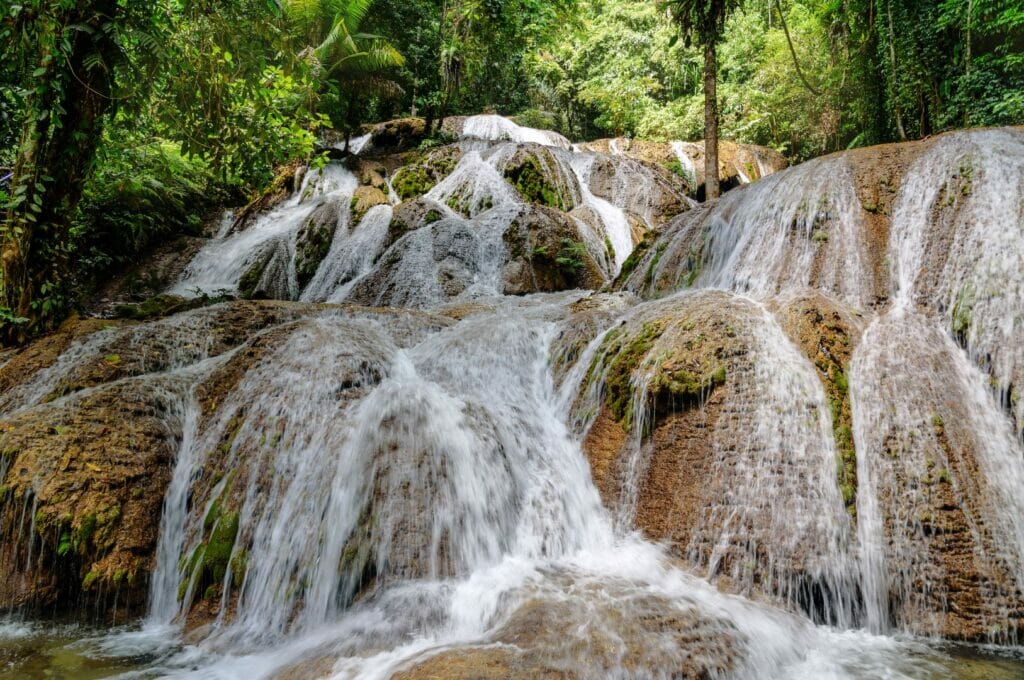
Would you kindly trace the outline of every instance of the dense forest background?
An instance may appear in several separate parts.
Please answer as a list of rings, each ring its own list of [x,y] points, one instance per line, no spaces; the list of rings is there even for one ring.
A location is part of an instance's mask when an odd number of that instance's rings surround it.
[[[327,162],[317,142],[329,128],[351,136],[366,122],[421,115],[435,138],[425,144],[444,142],[439,123],[445,116],[491,111],[516,117],[520,124],[557,129],[575,140],[620,135],[661,140],[701,140],[704,129],[703,54],[672,6],[720,9],[726,19],[718,41],[718,103],[722,137],[774,147],[796,161],[844,148],[922,137],[955,127],[1024,123],[1024,0],[1007,0],[401,0],[2,0],[0,10],[0,203],[3,207],[0,315],[4,338],[18,340],[53,326],[95,282],[165,235],[197,230],[218,206],[243,203],[269,186],[276,167],[292,161]]]

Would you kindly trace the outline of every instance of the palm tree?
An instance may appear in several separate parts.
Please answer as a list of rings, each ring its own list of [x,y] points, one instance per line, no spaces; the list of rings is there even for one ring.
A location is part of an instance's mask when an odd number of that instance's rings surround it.
[[[383,37],[358,31],[373,4],[373,0],[284,0],[282,4],[286,18],[300,48],[296,56],[309,65],[313,73],[336,99],[346,134],[346,148],[352,131],[358,126],[359,104],[374,97],[390,98],[402,95],[401,87],[385,75],[388,69],[404,66],[404,57]]]

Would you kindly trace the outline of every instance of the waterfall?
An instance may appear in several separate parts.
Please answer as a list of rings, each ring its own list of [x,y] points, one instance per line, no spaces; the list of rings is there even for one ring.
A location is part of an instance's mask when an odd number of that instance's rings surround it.
[[[861,539],[865,555],[865,596],[870,627],[884,632],[891,625],[942,634],[942,621],[929,621],[927,604],[962,607],[943,579],[950,559],[966,560],[981,582],[985,635],[994,640],[1016,639],[1008,624],[1015,595],[1024,585],[1024,506],[1019,489],[1024,488],[1024,449],[1012,418],[1019,415],[1002,407],[991,383],[1004,395],[1018,365],[1023,290],[1020,284],[1020,181],[1024,174],[1024,143],[1018,135],[994,131],[944,137],[911,166],[894,208],[890,254],[894,292],[892,308],[872,322],[854,362],[855,439],[860,456]],[[949,533],[958,534],[967,547],[938,549]],[[955,334],[966,339],[967,351],[956,346]],[[992,379],[984,373],[998,366]]]
[[[575,155],[570,162],[579,184],[582,205],[593,210],[599,217],[604,227],[604,235],[608,240],[614,252],[615,267],[612,273],[612,278],[619,273],[623,264],[632,252],[634,247],[632,232],[624,211],[606,200],[595,196],[589,188],[590,178],[595,156]]]
[[[393,213],[392,205],[379,205],[371,208],[356,227],[347,233],[337,230],[325,259],[318,268],[313,278],[303,291],[300,298],[305,301],[327,300],[336,301],[344,300],[356,279],[370,271],[374,262],[381,254]]]
[[[764,297],[811,288],[819,289],[854,307],[866,308],[876,296],[877,289],[860,201],[854,190],[850,171],[844,158],[811,161],[728,194],[711,206],[692,211],[677,219],[655,247],[643,257],[627,281],[627,287],[638,292],[666,292],[692,286],[718,288]]]
[[[205,647],[235,651],[201,672],[227,676],[278,669],[320,657],[330,657],[337,677],[384,677],[424,653],[460,643],[486,644],[488,631],[517,624],[520,608],[537,608],[589,629],[582,642],[605,636],[621,640],[621,651],[597,652],[594,663],[623,663],[640,649],[650,664],[728,664],[734,677],[800,677],[805,649],[833,643],[837,650],[814,663],[835,673],[876,642],[840,643],[789,614],[725,596],[668,564],[657,549],[615,529],[590,480],[579,446],[560,416],[559,399],[548,367],[548,347],[557,338],[565,307],[580,296],[501,302],[491,311],[429,333],[380,318],[329,312],[288,326],[277,347],[252,368],[219,408],[212,425],[196,430],[186,425],[172,491],[187,477],[202,480],[216,469],[227,471],[188,511],[179,493],[169,493],[165,514],[188,517],[183,531],[165,521],[161,545],[169,547],[183,535],[185,557],[202,545],[198,540],[231,513],[238,530],[230,561],[245,561],[244,577],[225,572],[219,613]],[[181,590],[183,562],[161,558],[154,581],[151,617]],[[628,618],[634,614],[675,621],[700,632],[701,648]],[[177,665],[194,656],[168,657],[162,672],[174,677],[193,677]],[[378,584],[363,603],[351,602],[371,572]],[[584,656],[570,662],[584,676],[601,671]],[[797,516],[826,527],[810,507]],[[607,617],[628,601],[624,622]],[[753,304],[748,311],[753,324],[766,313]],[[583,607],[565,610],[567,592]],[[271,659],[260,650],[268,644],[277,650]],[[825,422],[810,426],[822,437]],[[300,379],[315,374],[332,377],[319,380]],[[878,664],[894,662],[880,652]],[[778,336],[764,339],[773,349]]]
[[[349,202],[357,186],[357,178],[344,165],[332,163],[319,172],[307,172],[299,190],[277,208],[261,216],[249,227],[212,240],[193,260],[180,280],[170,288],[170,292],[191,296],[197,291],[211,295],[238,291],[240,282],[250,268],[263,262],[273,262],[278,266],[265,266],[255,284],[278,293],[279,297],[295,299],[298,293],[294,262],[295,240],[299,230],[318,207],[330,203],[340,206],[340,220],[347,220]]]
[[[478,115],[466,118],[462,130],[462,136],[466,138],[494,141],[510,141],[518,143],[533,143],[565,149],[569,149],[572,145],[564,136],[552,131],[534,129],[520,126],[504,117],[496,115]]]
[[[878,176],[865,171],[865,151],[837,154],[772,174],[698,207],[677,194],[661,169],[626,156],[616,142],[605,155],[493,115],[465,119],[460,142],[395,160],[370,153],[307,174],[298,190],[264,212],[223,224],[169,290],[184,295],[227,293],[270,300],[233,300],[152,321],[78,320],[38,345],[0,356],[0,527],[17,546],[0,554],[21,587],[58,563],[84,601],[96,595],[83,584],[108,555],[137,557],[149,602],[143,623],[80,643],[97,656],[133,660],[144,678],[409,678],[520,673],[525,677],[917,678],[957,674],[960,651],[946,640],[1018,645],[1024,600],[1024,412],[1019,393],[1024,367],[1024,133],[1008,129],[949,134],[915,145]],[[57,538],[78,536],[77,493],[105,494],[125,509],[144,453],[125,424],[142,413],[160,435],[163,495],[160,518],[131,516],[105,544],[60,563],[36,524],[61,509]],[[92,432],[118,451],[120,469],[92,457],[96,484],[47,485],[74,465]],[[133,525],[159,534],[155,549],[145,554]],[[0,621],[0,640],[34,634]],[[696,173],[682,142],[671,145],[684,169]]]

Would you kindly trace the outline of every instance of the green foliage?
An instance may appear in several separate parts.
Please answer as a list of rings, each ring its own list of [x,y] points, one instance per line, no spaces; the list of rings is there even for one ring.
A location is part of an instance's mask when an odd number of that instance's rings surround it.
[[[131,262],[152,243],[176,234],[198,234],[207,212],[226,197],[216,189],[211,171],[203,160],[186,158],[175,144],[164,141],[135,140],[131,137],[116,139],[107,136],[97,153],[95,169],[85,186],[81,206],[71,230],[76,254],[78,278],[84,281]]]
[[[405,60],[395,47],[382,36],[360,32],[374,0],[284,0],[282,4],[297,57],[317,80],[323,96],[321,105],[329,112],[335,125],[349,132],[355,131],[368,109],[367,103],[375,98],[392,99],[404,94],[401,85],[388,77],[389,71],[404,66]]]
[[[571,277],[576,277],[584,267],[584,259],[587,255],[587,251],[585,245],[581,242],[568,239],[562,239],[560,243],[560,248],[556,256],[556,263]]]
[[[668,9],[674,21],[678,24],[687,43],[705,44],[718,42],[722,36],[727,16],[739,3],[735,0],[664,0],[662,4]]]
[[[167,57],[158,63],[155,76],[162,87],[155,90],[139,123],[150,126],[156,135],[179,143],[185,155],[204,159],[221,182],[236,185],[249,192],[257,192],[273,178],[272,166],[312,155],[316,130],[328,122],[316,112],[318,102],[316,77],[301,63],[294,63],[289,36],[276,5],[265,0],[237,0],[233,2],[213,2],[216,11],[209,11],[208,2],[186,3],[180,11],[170,13],[168,30],[173,36]],[[135,73],[147,63],[145,56],[139,56]]]
[[[1024,114],[1024,5],[1018,0],[914,0],[905,3],[892,0],[745,0],[733,4],[688,0],[664,3],[682,23],[686,35],[699,44],[701,26],[711,5],[736,6],[720,27],[718,89],[722,137],[773,147],[798,160],[849,147],[926,135],[952,127],[1022,123]],[[560,128],[578,137],[614,134],[658,140],[700,139],[703,135],[702,53],[673,39],[678,30],[655,3],[638,0],[584,0],[557,40],[535,52],[527,62],[534,98],[541,108],[557,112]],[[792,54],[781,20],[784,16],[793,45]]]

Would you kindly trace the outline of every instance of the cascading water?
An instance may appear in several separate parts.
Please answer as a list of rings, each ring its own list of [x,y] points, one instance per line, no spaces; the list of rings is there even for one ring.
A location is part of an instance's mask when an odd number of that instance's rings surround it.
[[[579,183],[582,205],[591,209],[598,215],[605,228],[605,236],[613,249],[615,265],[613,276],[618,274],[622,266],[633,250],[633,236],[627,217],[622,209],[605,200],[594,195],[589,187],[590,178],[595,157],[578,155],[570,161]]]
[[[943,138],[911,167],[894,209],[889,257],[895,289],[892,308],[873,322],[853,363],[853,395],[862,505],[861,539],[865,555],[865,596],[871,628],[883,631],[893,625],[945,635],[968,623],[930,619],[928,612],[935,609],[963,610],[965,593],[951,591],[944,576],[954,561],[967,562],[966,571],[981,582],[980,635],[999,641],[1016,640],[1015,612],[1024,583],[1024,508],[1020,491],[1024,486],[1024,448],[1010,416],[1000,404],[983,369],[998,372],[992,381],[1004,396],[1016,369],[1024,290],[1020,284],[1019,266],[1024,256],[1015,246],[1020,236],[1020,180],[1024,173],[1024,141],[1018,133],[984,132]],[[964,337],[977,362],[955,344],[953,332]],[[991,232],[994,224],[1009,232],[1004,240]]]
[[[356,280],[371,270],[373,263],[381,254],[393,213],[392,205],[379,205],[370,209],[356,227],[349,233],[336,232],[329,251],[311,281],[303,291],[300,299],[307,301],[324,300],[343,301]]]
[[[571,148],[571,143],[563,136],[555,132],[524,127],[520,126],[504,117],[496,115],[479,115],[467,118],[463,124],[462,136],[466,138],[494,141],[510,141],[518,143],[533,143],[567,149]]]
[[[711,207],[695,211],[678,219],[650,253],[638,263],[626,286],[638,292],[665,292],[691,286],[727,289],[764,298],[782,293],[817,288],[858,309],[867,308],[876,296],[861,205],[854,190],[851,174],[844,158],[811,161],[728,194]]]
[[[169,291],[187,296],[199,292],[210,294],[238,291],[242,279],[254,265],[271,261],[275,266],[264,266],[254,285],[268,288],[286,299],[296,297],[298,293],[294,261],[295,241],[299,231],[317,208],[326,204],[335,204],[342,207],[336,213],[339,221],[347,220],[349,203],[358,184],[355,176],[343,164],[328,164],[322,171],[307,173],[300,188],[281,206],[260,217],[250,226],[212,241],[198,254],[179,281]]]
[[[698,145],[691,142],[686,142],[676,141],[671,143],[671,147],[681,167],[687,175],[687,179],[691,185],[695,185],[698,176],[696,167],[693,158],[698,150],[703,154],[703,149]]]
[[[229,302],[160,320],[82,331],[53,362],[13,380],[26,356],[0,357],[0,412],[25,447],[35,420],[46,437],[63,438],[84,419],[115,431],[121,424],[106,411],[84,411],[89,400],[149,411],[171,446],[144,627],[79,644],[88,654],[137,660],[139,677],[313,678],[534,677],[918,678],[956,676],[960,663],[929,643],[891,633],[1016,643],[1024,588],[1024,471],[1018,386],[1024,254],[1019,250],[1024,143],[1020,131],[999,130],[941,137],[908,167],[883,235],[849,156],[822,159],[776,174],[665,222],[649,210],[663,189],[654,171],[627,157],[584,153],[493,116],[466,120],[463,142],[412,169],[392,172],[355,157],[312,174],[287,202],[211,240],[172,290],[253,291],[298,302]],[[620,293],[565,292],[510,286],[515,261],[547,260],[578,275],[584,252],[589,252],[603,281],[621,274]],[[52,501],[42,487],[20,499],[23,534],[32,535],[40,504]],[[0,481],[15,479],[24,463],[3,439]],[[27,542],[28,567],[45,569],[36,542]],[[0,625],[0,641],[24,635],[24,627]],[[632,257],[634,240],[645,230],[653,233]]]
[[[521,254],[510,253],[506,239],[513,225],[541,218],[524,215],[523,207],[542,199],[520,191],[540,190],[547,206],[567,213],[574,226],[563,238],[583,244],[607,280],[615,277],[639,238],[635,223],[653,230],[659,223],[658,206],[676,199],[683,210],[689,204],[646,166],[622,157],[597,180],[599,155],[572,151],[553,133],[522,128],[497,115],[468,118],[457,152],[458,158],[420,200],[432,206],[410,226],[393,211],[401,203],[390,175],[372,190],[382,192],[387,202],[356,215],[358,176],[359,161],[329,164],[321,173],[309,173],[300,190],[278,207],[233,230],[222,230],[199,254],[169,292],[182,295],[234,293],[257,297],[429,307],[456,297],[466,299],[505,293],[506,265]],[[539,172],[551,188],[536,188],[533,172]],[[529,175],[526,180],[514,180],[510,166]],[[600,180],[601,189],[591,187]]]
[[[547,660],[585,676],[608,671],[627,674],[635,662],[658,677],[657,667],[705,668],[734,677],[803,677],[807,669],[842,674],[866,648],[874,651],[868,669],[898,666],[879,639],[845,640],[783,612],[726,596],[669,565],[656,548],[616,531],[601,504],[576,443],[561,417],[547,356],[570,303],[578,296],[496,303],[493,310],[436,330],[330,313],[287,326],[279,346],[248,373],[208,427],[183,438],[176,479],[205,479],[215,456],[217,469],[228,471],[191,510],[179,493],[168,494],[168,516],[187,516],[184,534],[164,522],[162,545],[172,545],[177,535],[190,536],[181,555],[204,549],[200,539],[228,520],[238,527],[230,561],[244,560],[244,578],[225,572],[219,613],[203,644],[202,671],[182,669],[197,664],[195,651],[167,658],[156,670],[170,677],[236,677],[240,674],[266,674],[327,658],[331,677],[383,677],[453,645],[489,645],[523,624],[518,620],[532,610],[586,631],[576,644],[538,639]],[[150,615],[163,624],[159,609],[193,597],[188,560],[159,560]],[[576,645],[611,640],[619,649],[580,655]],[[357,604],[350,604],[370,572],[378,584]],[[644,623],[649,616],[692,632],[686,636]],[[318,373],[334,379],[310,381],[295,378]],[[225,441],[230,448],[222,454],[208,454]],[[137,636],[119,643],[138,650]],[[832,644],[831,654],[807,653]],[[233,650],[219,661],[216,650]],[[274,644],[272,657],[259,649]]]

